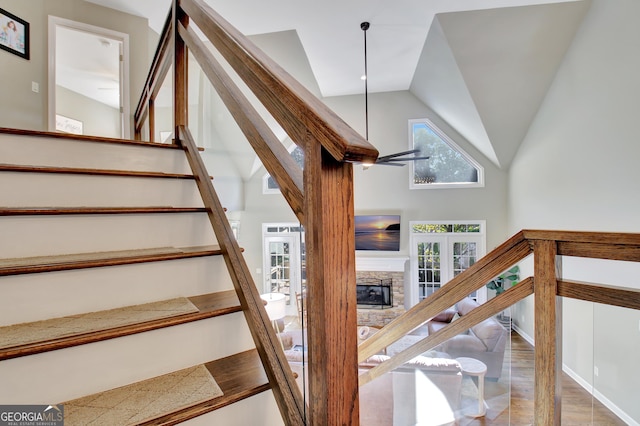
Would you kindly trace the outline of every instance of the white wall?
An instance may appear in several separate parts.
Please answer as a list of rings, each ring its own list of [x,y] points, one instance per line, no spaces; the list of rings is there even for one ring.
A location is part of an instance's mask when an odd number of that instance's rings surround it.
[[[590,9],[512,165],[509,176],[509,228],[511,232],[525,228],[631,232],[640,232],[640,190],[638,186],[640,179],[640,145],[637,140],[637,125],[640,109],[640,30],[635,18],[640,15],[640,2],[633,0],[594,0]],[[564,363],[588,386],[594,385],[596,394],[610,402],[636,422],[640,422],[637,385],[640,379],[637,355],[640,351],[640,313],[583,302],[566,300],[564,304]],[[640,267],[634,264],[564,259],[563,277],[639,288]],[[519,304],[514,316],[517,326],[533,337],[533,303],[531,299]],[[594,365],[599,368],[598,378],[593,375]]]

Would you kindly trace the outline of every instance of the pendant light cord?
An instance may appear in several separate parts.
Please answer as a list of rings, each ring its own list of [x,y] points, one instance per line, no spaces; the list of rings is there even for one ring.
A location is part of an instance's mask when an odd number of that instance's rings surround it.
[[[367,58],[367,31],[370,25],[369,22],[363,22],[359,25],[363,31],[364,35],[364,71],[365,93],[365,139],[368,140],[368,81]]]

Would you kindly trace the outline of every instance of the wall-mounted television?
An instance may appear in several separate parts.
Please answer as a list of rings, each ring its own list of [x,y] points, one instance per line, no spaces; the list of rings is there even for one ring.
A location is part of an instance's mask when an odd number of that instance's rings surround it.
[[[400,215],[355,215],[355,240],[356,250],[391,251],[400,251]]]

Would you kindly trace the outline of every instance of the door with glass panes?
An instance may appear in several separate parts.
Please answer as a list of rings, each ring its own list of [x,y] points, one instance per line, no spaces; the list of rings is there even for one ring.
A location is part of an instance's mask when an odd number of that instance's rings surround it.
[[[484,236],[480,235],[420,233],[412,234],[410,238],[411,278],[412,287],[408,295],[412,306],[434,293],[454,277],[474,264],[484,253]],[[486,301],[486,289],[482,288],[469,296],[482,303]]]
[[[302,293],[304,285],[304,273],[303,269],[304,261],[303,255],[304,251],[304,244],[301,237],[299,224],[294,233],[287,226],[283,231],[282,227],[277,228],[279,232],[265,231],[264,242],[264,248],[265,292],[281,293],[285,295],[287,315],[297,315],[296,293]]]

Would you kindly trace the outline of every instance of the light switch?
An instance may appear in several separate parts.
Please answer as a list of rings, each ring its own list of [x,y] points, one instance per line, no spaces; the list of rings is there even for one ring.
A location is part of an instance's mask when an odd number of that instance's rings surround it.
[[[32,91],[36,93],[39,93],[39,84],[36,82],[32,81]]]

